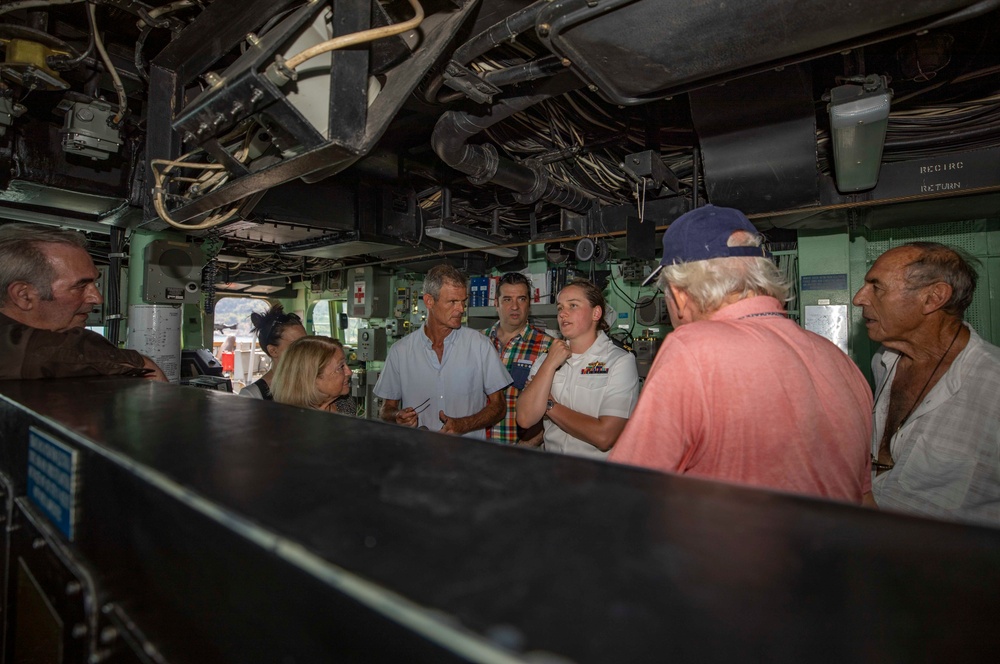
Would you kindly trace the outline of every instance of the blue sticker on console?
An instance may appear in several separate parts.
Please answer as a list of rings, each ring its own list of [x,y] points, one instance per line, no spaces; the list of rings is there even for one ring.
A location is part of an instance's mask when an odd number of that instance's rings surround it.
[[[69,541],[73,541],[76,523],[77,492],[79,481],[78,452],[31,426],[29,434],[27,498],[39,508]]]

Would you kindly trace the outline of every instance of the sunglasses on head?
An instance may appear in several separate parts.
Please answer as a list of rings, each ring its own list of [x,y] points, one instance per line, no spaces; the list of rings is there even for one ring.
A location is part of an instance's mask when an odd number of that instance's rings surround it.
[[[295,313],[284,313],[277,316],[267,325],[258,331],[258,341],[263,348],[269,345],[274,345],[274,333],[276,329],[280,330],[280,326],[282,326],[290,323],[301,324],[301,318]]]

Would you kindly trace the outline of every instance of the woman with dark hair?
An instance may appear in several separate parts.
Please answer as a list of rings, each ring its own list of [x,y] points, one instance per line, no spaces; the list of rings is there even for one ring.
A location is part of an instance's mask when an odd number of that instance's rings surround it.
[[[604,315],[608,309],[604,296],[594,284],[585,280],[574,280],[560,291],[557,302],[558,322],[562,339],[553,341],[547,353],[539,357],[532,366],[531,379],[518,398],[516,412],[517,425],[527,428],[542,420],[544,425],[544,448],[549,451],[600,458],[604,458],[613,446],[636,404],[639,388],[635,356],[613,344],[606,333],[610,329]]]
[[[352,415],[356,415],[356,402],[349,396],[352,372],[347,363],[343,347],[340,341],[328,337],[316,336],[305,336],[289,345],[276,372],[273,387],[274,401],[290,405]]]
[[[306,336],[306,331],[298,315],[285,313],[281,304],[275,304],[265,313],[251,312],[252,332],[256,333],[259,347],[271,360],[271,369],[259,379],[241,390],[239,395],[257,399],[272,400],[273,398],[269,387],[284,351],[296,340]]]

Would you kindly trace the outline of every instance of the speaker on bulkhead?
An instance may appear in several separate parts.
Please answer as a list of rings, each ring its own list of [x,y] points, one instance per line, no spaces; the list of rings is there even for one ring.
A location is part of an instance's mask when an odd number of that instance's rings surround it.
[[[638,298],[636,308],[636,322],[640,325],[646,327],[658,325],[666,321],[669,316],[664,299],[663,295],[650,296],[646,295]]]
[[[199,303],[201,294],[201,273],[204,262],[204,256],[200,248],[192,244],[163,240],[154,240],[145,249],[145,266],[143,286],[143,300],[150,304],[166,304]]]

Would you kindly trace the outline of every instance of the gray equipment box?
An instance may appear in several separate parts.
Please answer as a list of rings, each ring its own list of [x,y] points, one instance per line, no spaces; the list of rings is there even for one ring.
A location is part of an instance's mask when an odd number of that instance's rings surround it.
[[[389,275],[384,274],[372,267],[353,268],[349,274],[349,305],[351,317],[367,319],[388,317],[391,310],[392,299],[389,289]]]
[[[387,337],[386,330],[381,328],[360,328],[358,332],[357,359],[364,362],[375,361],[385,361],[387,354]]]
[[[99,275],[95,285],[101,293],[104,300],[101,304],[95,305],[88,315],[87,324],[88,327],[96,327],[105,325],[106,319],[106,309],[109,298],[108,283],[109,270],[108,266],[98,266]]]
[[[199,303],[201,296],[201,272],[204,262],[204,256],[200,248],[192,244],[162,240],[154,240],[145,249],[145,267],[143,287],[143,299],[148,304],[162,304]]]

